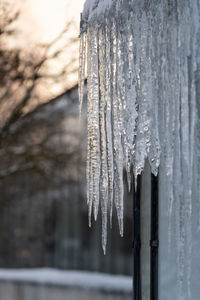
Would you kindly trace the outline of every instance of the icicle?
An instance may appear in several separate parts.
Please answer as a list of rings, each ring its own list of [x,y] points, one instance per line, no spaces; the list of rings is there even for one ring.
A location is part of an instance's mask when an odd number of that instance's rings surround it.
[[[108,181],[108,197],[110,205],[110,226],[112,226],[113,201],[113,180],[114,176],[113,163],[113,151],[112,120],[112,115],[111,106],[112,108],[111,100],[112,98],[110,81],[111,79],[111,72],[110,51],[110,36],[108,28],[108,24],[105,29],[105,50],[106,52],[104,57],[105,61],[104,63],[105,73],[105,92],[106,114],[106,137],[107,155],[107,159]]]
[[[81,116],[82,107],[83,97],[84,88],[85,74],[85,69],[86,51],[86,38],[87,34],[84,32],[85,33],[81,34],[80,39],[79,58],[79,93],[79,116]]]
[[[101,165],[100,188],[101,201],[102,219],[102,246],[105,254],[106,249],[107,237],[107,220],[108,200],[108,179],[107,160],[107,156],[106,133],[106,114],[105,110],[106,106],[105,89],[105,68],[106,70],[105,61],[105,36],[104,38],[105,32],[101,29],[98,30],[99,62],[99,71],[100,93],[99,114],[100,136],[100,149]]]
[[[88,30],[88,73],[87,77],[88,85],[88,106],[87,110],[88,118],[88,143],[87,176],[88,194],[89,216],[89,223],[91,223],[91,219],[92,207],[93,206],[95,221],[97,218],[99,202],[99,190],[100,168],[100,145],[99,112],[99,101],[100,103],[99,94],[99,82],[98,53],[97,38],[93,31]]]
[[[145,160],[149,160],[152,174],[157,175],[161,159],[162,165],[164,186],[164,199],[168,199],[169,237],[169,246],[173,242],[175,234],[176,240],[179,286],[179,299],[182,299],[184,286],[186,280],[188,288],[187,295],[190,300],[191,249],[192,211],[193,200],[199,203],[200,191],[200,154],[200,138],[198,129],[200,116],[199,101],[200,93],[199,82],[200,78],[199,15],[199,4],[197,0],[183,1],[178,1],[172,6],[170,1],[160,1],[155,7],[155,2],[127,1],[97,1],[87,0],[85,7],[84,16],[87,27],[81,35],[80,46],[79,90],[80,108],[82,104],[84,81],[86,47],[87,49],[87,80],[88,94],[87,107],[88,129],[87,181],[89,216],[90,225],[92,209],[97,220],[99,201],[101,205],[102,221],[102,242],[104,253],[106,248],[108,211],[112,221],[113,202],[116,208],[121,236],[123,232],[123,168],[126,168],[129,190],[131,186],[131,177],[137,179],[137,175],[143,171]]]
[[[111,55],[111,59],[112,63],[111,68],[112,76],[111,81],[112,87],[112,108],[113,134],[113,146],[114,168],[114,196],[115,204],[117,212],[118,219],[120,232],[121,236],[123,235],[123,154],[121,140],[122,120],[121,111],[121,102],[119,97],[117,83],[118,83],[117,72],[118,65],[117,54],[117,30],[116,25],[114,19],[112,23],[111,40],[111,44],[112,48]]]
[[[93,186],[93,182],[91,166],[91,162],[92,136],[91,138],[92,131],[92,127],[90,115],[91,115],[92,111],[91,107],[92,103],[92,99],[91,80],[92,80],[91,75],[91,70],[92,66],[91,59],[90,35],[90,31],[88,29],[87,36],[87,42],[88,46],[87,57],[87,80],[88,84],[87,99],[87,130],[87,167],[86,171],[87,183],[87,201],[89,213],[89,226],[91,226],[91,222],[92,204],[93,198],[92,200]]]
[[[100,145],[99,112],[99,101],[100,103],[99,94],[99,80],[98,51],[97,38],[95,32],[91,31],[91,63],[92,61],[91,71],[92,77],[90,90],[91,88],[92,109],[90,112],[90,116],[92,124],[92,141],[91,160],[92,168],[91,173],[92,171],[93,185],[93,193],[92,195],[93,199],[94,219],[96,220],[97,218],[99,202],[99,189],[100,167]]]

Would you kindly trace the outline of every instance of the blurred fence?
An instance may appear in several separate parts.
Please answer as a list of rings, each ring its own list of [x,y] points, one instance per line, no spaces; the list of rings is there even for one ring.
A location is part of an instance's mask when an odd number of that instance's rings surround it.
[[[77,87],[63,95],[38,108],[18,121],[10,130],[8,135],[1,141],[0,158],[1,163],[0,176],[0,189],[1,193],[0,206],[0,267],[6,268],[21,267],[53,267],[65,269],[74,269],[107,272],[117,274],[131,274],[131,253],[132,249],[131,236],[132,219],[131,212],[131,197],[125,189],[125,238],[120,238],[116,216],[113,219],[113,229],[108,231],[108,242],[107,253],[105,257],[101,248],[101,223],[99,215],[97,223],[93,222],[92,228],[88,228],[88,218],[86,200],[86,184],[85,180],[86,160],[86,120],[85,115],[86,107],[83,108],[83,118],[79,124],[78,109],[78,98]]]

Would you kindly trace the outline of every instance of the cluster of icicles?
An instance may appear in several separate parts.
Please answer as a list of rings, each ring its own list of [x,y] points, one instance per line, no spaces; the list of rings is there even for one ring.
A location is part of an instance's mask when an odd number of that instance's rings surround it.
[[[127,172],[128,183],[130,189],[132,173],[135,179],[142,172],[146,158],[149,161],[152,173],[157,174],[159,165],[162,170],[161,175],[165,183],[162,192],[162,198],[167,200],[169,204],[169,221],[173,210],[175,211],[179,272],[181,277],[184,271],[184,255],[185,243],[191,246],[191,228],[192,200],[199,201],[200,170],[199,147],[199,133],[200,87],[199,83],[200,75],[200,43],[199,4],[198,0],[162,1],[121,0],[117,1],[88,1],[85,4],[81,25],[80,46],[79,95],[81,108],[83,97],[84,80],[87,76],[87,110],[88,132],[87,183],[89,214],[90,224],[92,212],[96,221],[100,203],[102,218],[102,242],[104,253],[106,248],[108,212],[112,220],[113,202],[116,208],[121,235],[123,235],[123,169]]]

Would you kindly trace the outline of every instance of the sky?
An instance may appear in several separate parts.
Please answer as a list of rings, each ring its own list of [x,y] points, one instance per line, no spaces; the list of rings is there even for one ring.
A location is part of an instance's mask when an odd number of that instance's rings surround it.
[[[72,19],[76,24],[76,30],[72,33],[78,35],[79,31],[80,14],[83,8],[84,0],[74,0],[76,1],[64,0],[21,0],[22,6],[22,12],[20,20],[22,27],[26,36],[33,39],[37,41],[49,41],[54,37],[61,31],[65,24],[67,19]]]
[[[17,25],[19,29],[19,33],[14,43],[21,46],[25,49],[31,49],[31,45],[35,43],[44,43],[52,41],[62,30],[67,22],[68,21],[73,21],[74,25],[73,27],[66,37],[64,42],[66,43],[67,38],[74,37],[78,37],[79,33],[80,19],[80,15],[81,14],[85,0],[77,0],[73,1],[67,0],[18,0],[14,3],[19,6],[20,16],[17,22]],[[79,51],[79,44],[77,43],[72,50],[67,50],[63,56],[62,60],[56,61],[51,66],[52,69],[57,70],[73,58],[75,58],[77,67],[78,67]],[[42,96],[40,98],[50,99],[64,92],[64,87],[60,84],[55,83],[45,90],[44,91],[42,85],[40,88]],[[77,84],[78,78],[78,72],[77,72],[67,77],[67,83],[69,88]]]

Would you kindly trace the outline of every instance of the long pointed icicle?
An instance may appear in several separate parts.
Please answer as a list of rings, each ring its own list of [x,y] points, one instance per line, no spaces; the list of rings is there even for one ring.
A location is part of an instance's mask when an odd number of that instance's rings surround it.
[[[91,49],[90,45],[91,39],[90,32],[88,29],[87,36],[87,43],[88,47],[87,56],[87,83],[88,87],[87,94],[87,167],[86,171],[87,183],[87,200],[89,215],[89,226],[91,226],[91,217],[92,211],[93,197],[92,199],[93,193],[93,188],[92,167],[91,155],[92,147],[92,124],[91,120],[92,108],[92,82],[91,71],[92,67],[91,56]]]
[[[117,28],[115,22],[113,21],[111,41],[112,49],[111,55],[112,63],[112,108],[113,120],[112,118],[113,124],[113,146],[114,168],[114,199],[117,212],[118,219],[120,232],[121,236],[123,236],[123,154],[121,140],[122,120],[121,111],[121,103],[118,92],[117,79],[118,81],[117,74],[118,68],[117,49],[118,45],[117,44],[117,37],[116,39]]]
[[[99,45],[99,72],[100,92],[100,96],[101,100],[99,104],[99,114],[100,136],[100,148],[101,166],[100,189],[101,200],[102,222],[102,245],[104,254],[106,250],[107,236],[107,221],[108,199],[108,180],[107,161],[107,157],[106,134],[106,114],[105,109],[106,105],[105,100],[105,60],[105,37],[104,39],[105,32],[99,28],[98,35]]]
[[[80,38],[79,58],[79,115],[81,115],[82,106],[83,100],[84,86],[85,76],[86,58],[86,33],[83,33]]]
[[[99,203],[99,191],[100,169],[100,135],[99,112],[99,106],[100,102],[99,95],[99,81],[98,48],[98,44],[96,35],[91,31],[91,54],[90,52],[91,60],[91,74],[92,74],[90,90],[91,90],[92,107],[92,114],[90,114],[91,120],[92,132],[91,136],[92,142],[91,157],[91,161],[93,184],[93,191],[92,195],[93,201],[93,205],[94,219],[97,220],[98,211]]]
[[[105,90],[106,120],[106,138],[107,156],[108,178],[108,194],[110,214],[110,224],[112,227],[113,200],[113,181],[114,177],[113,162],[113,144],[112,127],[112,123],[111,96],[111,85],[110,87],[111,73],[110,52],[110,37],[108,28],[108,24],[105,29],[105,39],[107,42],[105,45],[105,66],[104,64],[105,72]]]

